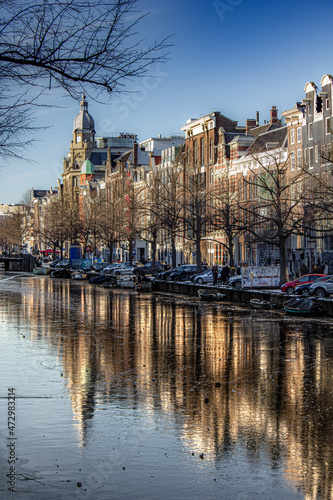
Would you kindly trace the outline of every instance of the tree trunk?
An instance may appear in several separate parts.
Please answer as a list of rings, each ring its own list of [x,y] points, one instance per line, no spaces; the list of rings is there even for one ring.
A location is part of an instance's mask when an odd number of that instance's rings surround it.
[[[133,240],[131,237],[129,240],[129,264],[132,265],[133,259]]]
[[[153,233],[152,248],[152,261],[153,269],[155,269],[156,265],[156,256],[157,238],[157,233],[155,232]]]
[[[111,263],[112,265],[113,259],[113,242],[109,242],[108,246],[109,252],[109,263]]]
[[[228,249],[229,255],[229,259],[230,267],[234,267],[234,244],[232,239],[230,237],[229,242]]]
[[[173,235],[171,239],[172,255],[172,267],[175,268],[176,266],[176,251],[175,238]]]
[[[280,239],[279,243],[280,261],[280,286],[287,281],[286,276],[286,252],[285,248],[286,244],[286,240],[283,238],[284,239]]]

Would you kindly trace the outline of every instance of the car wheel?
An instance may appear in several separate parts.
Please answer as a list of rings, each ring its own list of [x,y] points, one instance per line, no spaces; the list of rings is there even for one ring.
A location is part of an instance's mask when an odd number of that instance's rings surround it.
[[[320,288],[319,288],[315,290],[315,296],[319,298],[322,298],[326,296],[326,293],[324,289]]]
[[[180,281],[180,278],[177,276],[176,276],[172,279],[176,282]]]
[[[198,278],[197,281],[197,283],[202,284],[203,283],[203,279],[202,278]]]
[[[305,296],[309,296],[310,293],[308,288],[306,288],[302,290],[302,295]]]
[[[241,288],[241,281],[236,281],[234,284],[234,288],[238,290],[242,289]]]
[[[289,287],[286,289],[286,293],[289,295],[293,294],[294,292],[294,291],[293,287]]]

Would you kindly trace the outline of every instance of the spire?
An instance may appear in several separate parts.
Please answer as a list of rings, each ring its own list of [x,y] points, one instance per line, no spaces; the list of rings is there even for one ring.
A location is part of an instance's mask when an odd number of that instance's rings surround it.
[[[88,132],[95,132],[94,127],[95,127],[93,117],[89,114],[88,109],[88,103],[86,99],[85,100],[85,95],[83,92],[82,97],[82,99],[80,103],[80,110],[79,114],[75,117],[73,127],[73,132],[77,131]]]
[[[82,99],[80,103],[80,111],[83,111],[88,112],[88,103],[85,98],[85,94],[83,93],[82,95]]]

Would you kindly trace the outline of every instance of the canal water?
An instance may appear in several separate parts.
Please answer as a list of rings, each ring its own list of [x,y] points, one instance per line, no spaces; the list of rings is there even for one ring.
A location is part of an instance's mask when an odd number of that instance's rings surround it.
[[[109,290],[78,281],[54,280],[46,276],[2,273],[0,277],[0,465],[1,481],[0,498],[48,500],[77,498],[115,500],[160,500],[329,499],[333,497],[333,324],[329,318],[307,319],[290,317],[281,312],[255,311],[229,304],[201,302],[193,298],[158,294],[147,294],[123,290]]]

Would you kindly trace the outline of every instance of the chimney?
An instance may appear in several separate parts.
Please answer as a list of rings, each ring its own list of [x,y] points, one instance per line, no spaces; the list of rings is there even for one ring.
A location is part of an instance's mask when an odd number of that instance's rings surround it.
[[[134,142],[133,147],[133,166],[135,169],[138,165],[138,143],[136,142]]]
[[[259,126],[259,111],[256,111],[256,126]]]
[[[249,130],[255,127],[256,127],[256,120],[254,119],[247,119],[246,122],[246,135],[249,131]]]
[[[278,122],[277,113],[277,111],[276,106],[272,106],[271,113],[271,124],[276,123]]]

